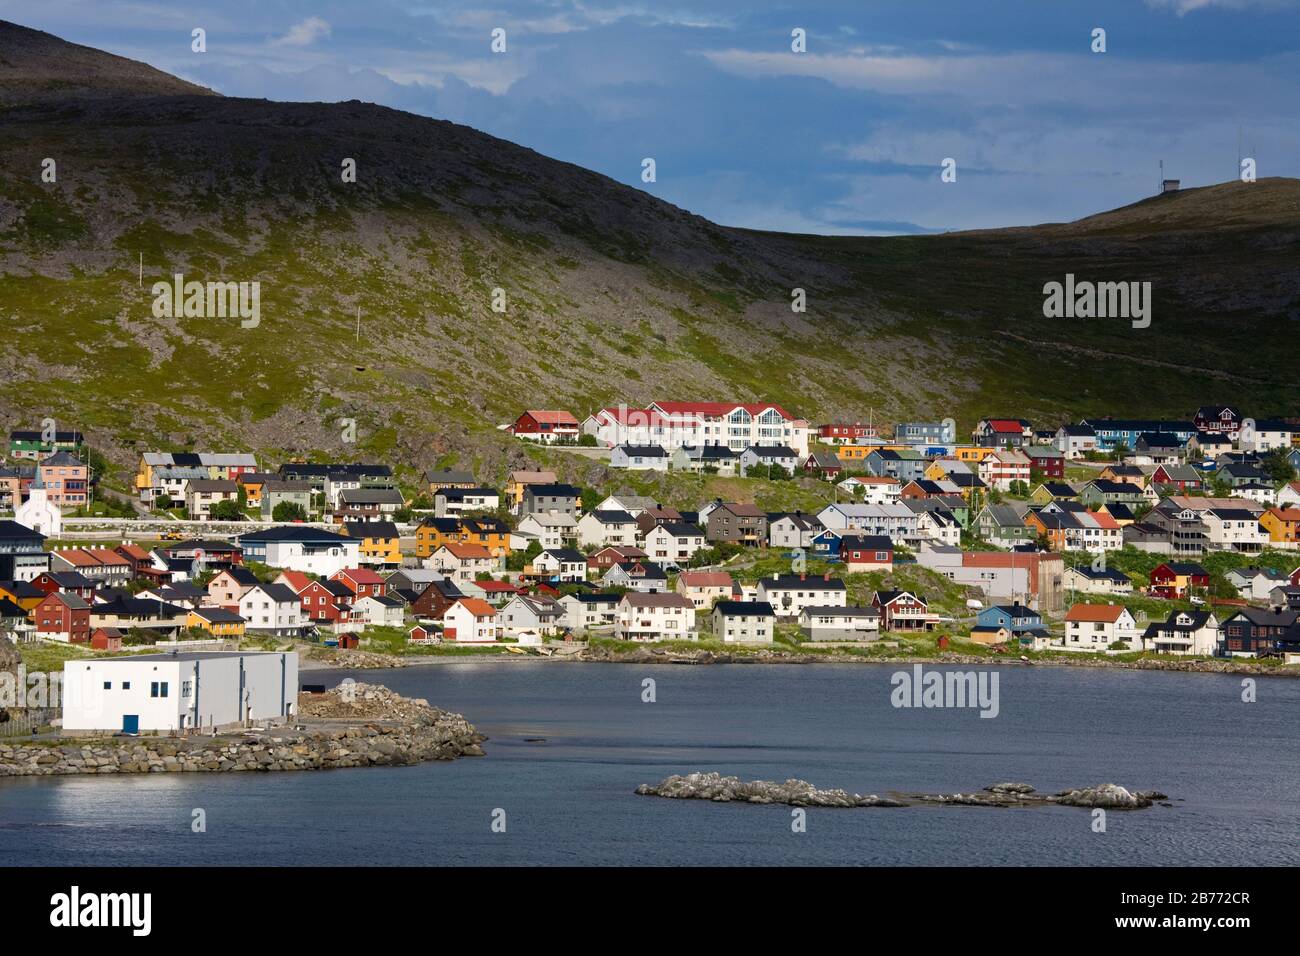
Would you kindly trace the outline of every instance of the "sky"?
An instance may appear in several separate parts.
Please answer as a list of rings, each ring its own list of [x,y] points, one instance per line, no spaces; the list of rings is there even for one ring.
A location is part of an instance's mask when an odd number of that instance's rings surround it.
[[[794,4],[750,0],[499,0],[435,2],[416,0],[204,0],[174,3],[145,0],[0,0],[0,17],[138,60],[233,96],[320,101],[363,100],[461,123],[592,169],[725,225],[822,234],[896,234],[1064,221],[1133,202],[1155,192],[1161,171],[1189,187],[1227,181],[1236,175],[1239,152],[1256,160],[1259,176],[1300,176],[1300,0],[803,0]],[[206,52],[190,49],[193,29],[206,31]],[[655,159],[655,182],[642,182],[643,159]],[[493,30],[505,30],[505,50],[493,52]],[[955,181],[942,179],[944,159],[955,160]],[[1105,30],[1105,52],[1093,52],[1097,28]],[[807,37],[802,52],[792,48],[795,29]]]

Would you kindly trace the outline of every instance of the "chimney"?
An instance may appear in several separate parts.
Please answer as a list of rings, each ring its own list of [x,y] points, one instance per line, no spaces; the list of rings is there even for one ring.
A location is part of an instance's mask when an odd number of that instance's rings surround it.
[[[829,581],[831,577],[830,572],[828,571],[824,573],[823,578],[824,581]]]

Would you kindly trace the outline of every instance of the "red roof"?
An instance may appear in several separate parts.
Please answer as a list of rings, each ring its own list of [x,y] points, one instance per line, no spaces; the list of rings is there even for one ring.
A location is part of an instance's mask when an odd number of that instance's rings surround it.
[[[722,587],[731,588],[734,584],[732,576],[726,572],[684,571],[679,574],[679,581],[687,587]]]
[[[1023,426],[1018,420],[1002,419],[988,420],[989,427],[992,431],[999,432],[1007,432],[1019,434],[1023,432]]]
[[[576,419],[570,412],[563,410],[527,410],[526,414],[540,424],[579,425]]]
[[[486,579],[474,582],[477,586],[487,593],[501,593],[510,592],[517,593],[521,592],[521,588],[508,582]]]
[[[283,578],[289,587],[296,593],[300,592],[312,583],[312,579],[306,574],[302,572],[294,570],[281,570],[279,577]]]
[[[1100,604],[1076,604],[1066,613],[1065,621],[1109,623],[1116,623],[1127,608],[1122,605]]]
[[[497,611],[489,604],[481,599],[475,598],[461,598],[455,603],[465,607],[468,610],[476,617],[491,617],[496,615]]]
[[[383,584],[385,579],[373,570],[366,568],[344,568],[331,577],[331,580],[336,580],[346,576],[357,583],[366,585]]]

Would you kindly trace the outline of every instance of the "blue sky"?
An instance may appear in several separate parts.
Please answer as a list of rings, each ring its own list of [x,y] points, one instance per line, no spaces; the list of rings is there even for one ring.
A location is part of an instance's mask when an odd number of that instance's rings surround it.
[[[1235,174],[1239,130],[1262,175],[1300,176],[1300,0],[813,0],[784,4],[731,0],[442,2],[247,0],[171,3],[142,0],[0,0],[0,16],[151,64],[231,95],[287,100],[365,100],[466,124],[610,176],[726,225],[823,233],[887,233],[989,227],[1071,219],[1136,200],[1155,191],[1159,160],[1188,186],[1224,181]],[[957,160],[957,182],[942,183],[939,166],[946,156]],[[641,159],[656,158],[657,183],[640,182]],[[208,52],[190,52],[190,30],[206,29]],[[791,52],[791,29],[807,32],[807,53]],[[1094,27],[1106,29],[1107,52],[1089,50]],[[506,53],[491,52],[491,31],[506,30]]]

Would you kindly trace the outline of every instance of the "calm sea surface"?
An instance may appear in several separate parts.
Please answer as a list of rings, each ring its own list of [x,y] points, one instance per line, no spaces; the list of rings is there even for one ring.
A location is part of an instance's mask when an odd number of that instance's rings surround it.
[[[411,767],[268,774],[185,774],[0,780],[0,865],[559,864],[939,864],[1220,865],[1300,863],[1300,680],[1260,678],[1256,703],[1242,703],[1240,677],[1048,667],[1001,669],[999,717],[981,720],[976,710],[896,709],[890,704],[892,666],[658,666],[504,662],[424,666],[392,671],[306,673],[305,681],[333,684],[345,676],[377,682],[466,715],[488,737],[487,756]],[[858,792],[973,790],[1003,780],[1025,780],[1045,791],[1109,781],[1170,794],[1173,807],[1108,815],[1106,833],[1094,833],[1090,812],[1061,806],[1018,810],[951,807],[807,810],[807,832],[792,833],[790,808],[668,800],[633,795],[636,785],[695,770],[714,770],[747,778],[799,779]],[[206,811],[207,833],[191,833],[192,810]],[[656,703],[642,703],[643,679],[654,678]],[[506,831],[495,834],[490,826],[496,810],[504,810]]]

